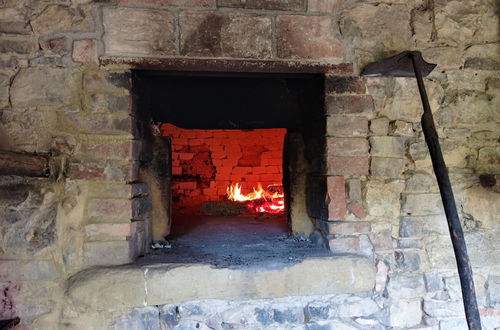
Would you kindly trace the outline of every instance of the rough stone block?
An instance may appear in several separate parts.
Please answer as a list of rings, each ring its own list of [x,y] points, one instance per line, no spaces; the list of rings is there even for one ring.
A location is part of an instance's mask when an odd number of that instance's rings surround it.
[[[155,306],[146,306],[148,307],[136,308],[128,315],[123,316],[114,321],[111,327],[114,329],[151,329],[153,330],[160,329],[159,309]]]
[[[272,37],[271,18],[261,16],[239,15],[234,15],[218,13],[200,12],[188,12],[180,14],[180,27],[181,31],[180,38],[180,55],[191,56],[227,57],[267,59],[271,57],[272,53]]]
[[[478,160],[476,166],[476,172],[483,174],[500,174],[500,147],[484,147],[479,150]]]
[[[406,217],[401,217],[399,227],[399,235],[402,237],[420,237],[434,234],[443,235],[447,235],[449,231],[448,230],[446,218],[443,216],[404,216]]]
[[[362,136],[366,136],[368,132],[368,119],[361,117],[357,117],[337,116],[333,115],[327,117],[327,127],[326,131],[328,136],[340,136],[349,137]]]
[[[3,37],[0,41],[0,52],[3,53],[27,54],[33,53],[37,48],[37,44],[31,39],[15,39]]]
[[[393,134],[396,136],[411,137],[414,135],[413,124],[411,123],[397,120],[394,123],[391,127],[392,130],[393,128]]]
[[[487,292],[487,303],[489,307],[495,308],[499,308],[500,304],[500,276],[489,276],[486,284]]]
[[[22,69],[16,76],[13,82],[10,90],[11,94],[11,100],[13,107],[23,108],[24,107],[30,107],[42,105],[61,105],[69,103],[72,97],[71,82],[70,76],[66,69],[46,67],[41,66],[30,68]]]
[[[132,119],[125,113],[120,113],[113,115],[104,114],[72,113],[65,113],[64,118],[69,128],[72,127],[77,131],[84,133],[103,134],[127,134],[132,132]]]
[[[425,294],[425,287],[422,274],[416,274],[394,273],[389,276],[389,281],[387,287],[388,293],[391,298],[396,300],[401,299],[414,299],[419,298]]]
[[[401,209],[402,213],[409,215],[413,215],[417,216],[422,215],[438,215],[443,214],[443,206],[440,195],[436,193],[428,193],[426,194],[405,194],[403,200],[402,208]]]
[[[405,162],[404,159],[394,158],[372,157],[370,167],[370,173],[375,177],[395,178],[399,178],[403,171]]]
[[[366,182],[366,210],[369,215],[379,217],[384,217],[387,219],[394,219],[400,215],[400,200],[401,192],[404,187],[403,183],[397,181],[388,183],[372,180]]]
[[[362,192],[361,181],[358,179],[352,179],[347,181],[347,190],[348,200],[352,202],[361,201],[362,201]]]
[[[409,328],[417,325],[421,323],[423,314],[421,307],[421,300],[398,300],[391,305],[389,309],[390,315],[390,325],[394,327],[405,328]]]
[[[101,94],[90,94],[85,97],[85,109],[91,112],[96,113],[108,112],[115,113],[132,113],[132,104],[131,95]]]
[[[45,260],[0,260],[0,281],[6,281],[13,280],[20,281],[51,280],[57,278],[59,275],[55,265],[53,261]]]
[[[128,307],[137,307],[144,306],[146,292],[145,291],[143,271],[138,267],[129,267],[126,266],[117,268],[96,268],[81,272],[71,277],[68,281],[67,295],[77,309],[79,308],[97,310],[104,310],[111,306],[115,308]]]
[[[386,229],[382,230],[373,230],[373,231],[370,236],[375,251],[383,251],[393,249],[393,244],[392,233],[390,229]]]
[[[374,109],[374,106],[372,97],[368,95],[337,95],[335,96],[327,96],[325,101],[326,105],[326,110],[327,114],[333,115],[338,114],[365,114],[367,115],[372,113]]]
[[[378,135],[385,136],[388,134],[389,124],[389,119],[385,117],[380,117],[382,118],[377,118],[370,121],[370,132],[375,135]]]
[[[301,11],[305,10],[305,0],[217,0],[217,7],[223,7],[242,8],[251,9],[272,10],[295,11]]]
[[[159,10],[131,8],[105,8],[103,14],[105,53],[109,55],[125,55],[129,54],[146,55],[175,55],[174,16],[171,12]]]
[[[348,175],[359,176],[368,175],[368,171],[369,157],[328,157],[327,162],[327,173],[330,175]]]
[[[366,88],[365,84],[366,80],[365,78],[344,76],[327,76],[325,80],[325,94],[341,94],[345,93],[356,94],[366,94]]]
[[[68,6],[60,5],[49,5],[34,19],[31,21],[31,25],[36,33],[42,34],[59,31],[85,31],[90,29],[92,20],[89,10],[79,10],[73,9]]]
[[[441,319],[441,318],[464,316],[464,307],[462,301],[446,301],[430,299],[425,299],[423,305],[424,312],[429,316]]]
[[[289,15],[285,16],[278,16],[277,21],[277,47],[278,57],[282,58],[329,59],[342,57],[342,45],[334,33],[334,29],[332,17],[328,16],[312,16]]]
[[[347,207],[348,211],[358,218],[360,219],[364,219],[367,215],[366,211],[362,203],[360,202],[351,202],[347,204]]]
[[[327,152],[328,156],[368,156],[368,148],[369,150],[368,141],[364,138],[346,138],[337,137],[333,138],[327,138]]]
[[[102,266],[119,265],[128,263],[132,261],[130,254],[130,245],[128,241],[122,241],[97,242],[86,242],[83,246],[83,267]]]
[[[353,296],[346,299],[333,299],[335,303],[338,303],[338,307],[337,311],[336,316],[341,318],[362,317],[367,317],[372,315],[379,311],[380,309],[375,301],[370,298],[364,298]]]
[[[383,136],[375,136],[369,138],[371,148],[369,153],[373,156],[384,157],[403,157],[405,152],[403,140],[399,137]]]
[[[412,174],[410,178],[407,181],[405,190],[408,192],[438,192],[437,184],[435,176],[429,174],[424,172],[417,172]]]
[[[421,262],[422,258],[420,256],[420,251],[408,250],[394,252],[395,266],[395,270],[406,272],[414,272],[420,270],[422,261]]]
[[[444,289],[444,283],[443,279],[438,273],[436,270],[434,270],[424,273],[424,277],[425,285],[427,292],[435,292],[440,291]]]
[[[80,63],[84,63],[86,64],[91,63],[98,64],[97,49],[96,39],[86,39],[84,40],[77,40],[73,42],[73,50],[72,57],[73,61]]]

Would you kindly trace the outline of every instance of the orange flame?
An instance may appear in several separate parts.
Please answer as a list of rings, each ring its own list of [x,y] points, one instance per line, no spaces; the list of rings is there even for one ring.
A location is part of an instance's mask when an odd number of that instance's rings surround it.
[[[274,192],[268,189],[264,190],[259,182],[256,189],[254,186],[253,192],[244,195],[241,191],[241,185],[238,183],[229,186],[226,191],[227,198],[232,201],[245,202],[252,202],[247,205],[249,209],[250,209],[258,213],[268,213],[279,214],[284,212],[284,193],[276,191]],[[279,185],[273,185],[280,187]]]

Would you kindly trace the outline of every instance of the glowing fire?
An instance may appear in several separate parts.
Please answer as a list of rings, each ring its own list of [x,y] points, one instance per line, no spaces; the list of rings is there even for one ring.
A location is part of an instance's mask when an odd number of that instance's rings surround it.
[[[229,186],[226,191],[227,198],[232,201],[245,202],[249,202],[246,207],[258,213],[267,213],[280,214],[284,212],[284,196],[281,185],[272,185],[267,187],[267,189],[263,189],[262,185],[258,182],[257,188],[253,187],[253,192],[244,195],[241,191],[241,185],[238,183]]]

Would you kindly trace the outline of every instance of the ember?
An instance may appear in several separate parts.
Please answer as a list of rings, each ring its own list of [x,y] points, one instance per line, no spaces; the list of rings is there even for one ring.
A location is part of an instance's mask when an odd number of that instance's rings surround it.
[[[256,189],[255,186],[250,194],[241,194],[241,184],[237,183],[229,186],[226,191],[226,195],[229,200],[243,202],[249,202],[246,206],[254,212],[259,213],[284,214],[284,197],[283,190],[281,185],[269,185],[265,190],[259,182]]]

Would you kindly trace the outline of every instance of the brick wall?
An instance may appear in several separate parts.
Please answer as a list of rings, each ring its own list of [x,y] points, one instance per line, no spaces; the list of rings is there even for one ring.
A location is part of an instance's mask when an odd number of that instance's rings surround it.
[[[283,143],[286,129],[228,130],[212,130],[182,129],[170,124],[163,124],[161,128],[163,136],[169,136],[172,140],[172,191],[174,211],[191,214],[201,212],[201,204],[205,201],[213,201],[224,200],[227,188],[232,184],[240,183],[243,193],[248,193],[260,183],[265,187],[269,185],[282,183],[282,162]]]

